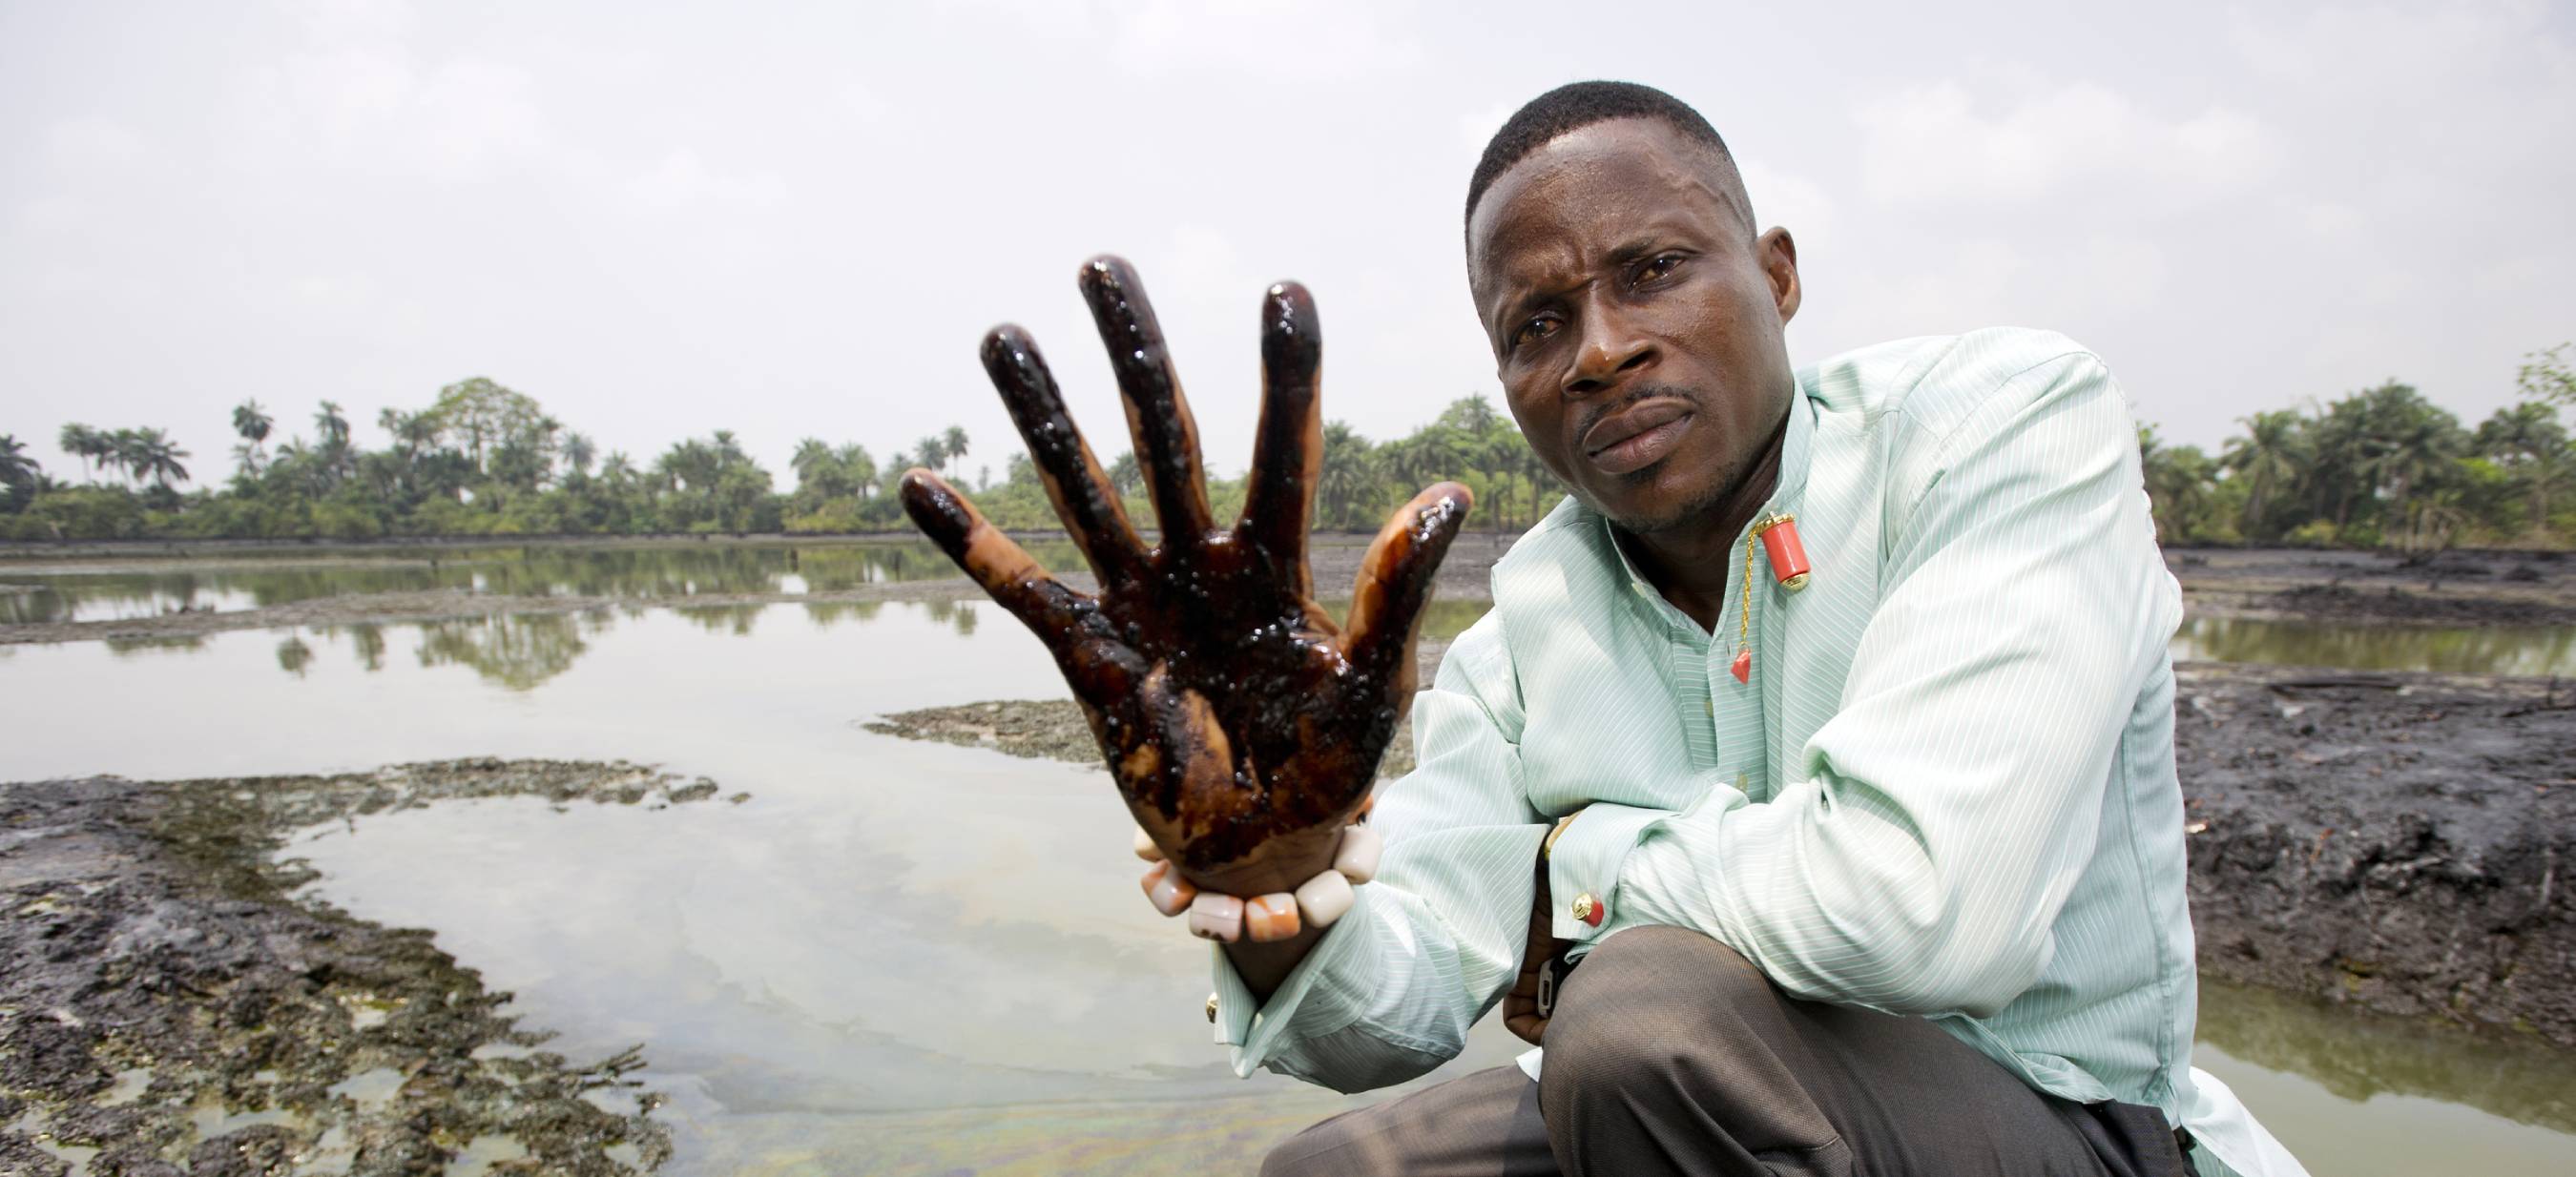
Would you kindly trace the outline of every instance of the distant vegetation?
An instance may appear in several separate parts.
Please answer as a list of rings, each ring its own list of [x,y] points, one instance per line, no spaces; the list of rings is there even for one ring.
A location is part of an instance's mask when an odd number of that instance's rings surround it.
[[[997,480],[988,464],[967,475],[968,435],[955,426],[878,460],[864,445],[805,438],[789,460],[797,489],[784,494],[729,430],[680,441],[647,463],[598,449],[527,395],[478,377],[448,386],[423,410],[382,412],[383,448],[362,448],[339,405],[322,401],[309,431],[270,445],[278,423],[255,399],[231,410],[233,474],[222,488],[185,492],[191,457],[158,428],[62,427],[59,445],[81,463],[78,483],[43,472],[14,436],[0,435],[0,538],[27,540],[132,538],[331,538],[698,533],[858,533],[908,530],[891,485],[912,464],[941,469],[1003,527],[1032,531],[1058,526],[1028,459],[1013,446]],[[2255,412],[2215,456],[2140,432],[2145,478],[2165,542],[2278,543],[2424,550],[2464,544],[2560,548],[2576,537],[2576,450],[2559,414],[2576,403],[2569,344],[2531,355],[2517,381],[2522,399],[2471,429],[2404,383],[2388,382],[2306,410]],[[1407,436],[1378,443],[1330,422],[1315,512],[1319,529],[1370,531],[1419,487],[1448,477],[1476,491],[1478,526],[1525,528],[1554,503],[1560,489],[1527,449],[1510,419],[1482,397],[1465,397]],[[1104,453],[1110,476],[1140,524],[1152,522],[1133,455]],[[1221,517],[1240,509],[1243,482],[1216,479],[1210,489]]]
[[[185,492],[191,457],[160,430],[63,426],[59,445],[81,462],[77,483],[42,471],[14,436],[0,435],[0,539],[279,538],[804,533],[909,531],[892,485],[909,466],[932,466],[969,491],[989,517],[1006,528],[1037,530],[1060,526],[1026,456],[1013,449],[998,480],[987,464],[968,474],[969,436],[955,425],[879,461],[865,445],[806,438],[789,459],[797,488],[784,494],[729,430],[680,441],[646,464],[614,451],[602,454],[587,436],[567,429],[532,397],[477,377],[448,386],[425,409],[381,413],[382,448],[363,448],[341,406],[325,400],[313,414],[311,431],[276,442],[279,422],[255,399],[231,410],[233,473],[224,486]],[[1372,530],[1420,486],[1446,477],[1464,481],[1479,494],[1478,520],[1496,527],[1524,527],[1554,502],[1553,482],[1529,453],[1508,417],[1472,396],[1404,439],[1375,444],[1339,422],[1328,425],[1327,460],[1318,494],[1317,526]],[[1135,519],[1150,527],[1153,518],[1131,453],[1102,454]],[[1209,489],[1221,513],[1240,510],[1242,480],[1217,479]]]
[[[2564,548],[2576,535],[2576,450],[2560,418],[2561,408],[2576,408],[2576,372],[2571,372],[2570,343],[2529,355],[2518,376],[2519,402],[2497,411],[2473,429],[2405,383],[2390,381],[2310,409],[2255,412],[2214,457],[2193,446],[2164,446],[2150,427],[2140,430],[2146,483],[2163,541],[2393,548],[2418,552],[2462,545]]]

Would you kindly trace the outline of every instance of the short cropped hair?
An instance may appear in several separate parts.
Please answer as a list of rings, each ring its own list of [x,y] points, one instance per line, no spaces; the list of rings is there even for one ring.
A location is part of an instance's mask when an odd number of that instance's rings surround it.
[[[1728,147],[1717,131],[1693,108],[1659,89],[1633,83],[1609,81],[1581,81],[1554,88],[1525,104],[1491,137],[1471,178],[1464,214],[1470,222],[1483,195],[1502,174],[1556,138],[1596,123],[1626,118],[1642,118],[1661,122],[1688,140],[1711,149],[1723,164],[1723,187],[1737,201],[1746,218],[1748,233],[1753,230],[1750,205]]]

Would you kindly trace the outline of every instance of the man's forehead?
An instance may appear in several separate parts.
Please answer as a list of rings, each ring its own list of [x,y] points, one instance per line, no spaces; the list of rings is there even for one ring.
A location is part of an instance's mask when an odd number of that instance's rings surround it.
[[[1498,177],[1479,203],[1467,234],[1471,277],[1507,279],[1565,264],[1577,246],[1567,232],[1581,227],[1644,229],[1663,219],[1696,223],[1735,215],[1735,201],[1716,178],[1724,163],[1710,150],[1654,120],[1620,119],[1584,126],[1550,141]]]

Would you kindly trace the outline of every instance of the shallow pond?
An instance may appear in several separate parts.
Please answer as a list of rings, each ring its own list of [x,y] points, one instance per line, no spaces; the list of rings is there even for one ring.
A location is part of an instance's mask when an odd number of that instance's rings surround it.
[[[2172,642],[2176,660],[2258,663],[2383,671],[2406,671],[2539,676],[2576,676],[2576,627],[2501,626],[2479,627],[2422,627],[2283,619],[2241,619],[2221,617],[2188,617]]]
[[[1003,697],[1062,697],[1061,683],[1040,647],[989,604],[816,604],[641,610],[297,631],[223,633],[178,646],[0,646],[9,733],[0,779],[112,772],[142,779],[330,771],[472,754],[642,760],[752,793],[750,802],[646,809],[493,799],[391,814],[306,832],[293,851],[321,868],[320,896],[384,924],[424,926],[578,1059],[644,1044],[685,1174],[1235,1172],[1286,1133],[1353,1101],[1268,1076],[1233,1080],[1201,1017],[1208,950],[1150,914],[1134,892],[1125,821],[1100,771],[872,734],[858,724],[886,711]],[[2228,1080],[2321,1175],[2576,1172],[2576,1060],[2214,987],[2207,996],[2201,1064]],[[1508,1060],[1519,1044],[1489,1024],[1449,1073]]]
[[[159,561],[139,559],[0,564],[0,624],[112,620],[180,612],[229,612],[333,596],[444,590],[488,594],[636,599],[728,594],[796,594],[826,592],[867,584],[954,577],[955,566],[927,542],[822,542],[792,546],[712,542],[634,546],[564,545],[392,548],[316,558],[290,552]],[[1079,556],[1068,542],[1032,543],[1033,554],[1057,567],[1080,567]]]
[[[634,546],[491,545],[469,548],[392,548],[318,558],[288,552],[164,561],[130,560],[0,565],[0,624],[124,619],[187,611],[230,612],[334,596],[439,590],[515,596],[572,596],[622,602],[745,595],[827,593],[866,584],[953,578],[955,566],[927,542],[821,540],[794,544],[689,543]],[[2174,639],[2175,658],[2374,670],[2576,676],[2576,627],[2412,627],[2290,619],[2187,618]],[[575,622],[527,629],[516,640],[537,646],[520,677],[579,654]],[[1451,639],[1489,608],[1478,601],[1435,600],[1423,627],[1426,638]],[[1032,542],[1031,552],[1052,568],[1079,569],[1083,561],[1070,543]],[[491,659],[478,647],[497,635],[449,633],[441,643],[454,656]],[[713,626],[758,610],[753,606],[710,606],[699,613]],[[302,655],[287,649],[280,662],[293,670]],[[1327,601],[1338,613],[1348,602]]]

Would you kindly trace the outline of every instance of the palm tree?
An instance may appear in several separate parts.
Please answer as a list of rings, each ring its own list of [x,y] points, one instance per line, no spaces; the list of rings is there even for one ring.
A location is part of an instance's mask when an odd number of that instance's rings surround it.
[[[1368,495],[1374,479],[1373,445],[1344,421],[1330,421],[1324,427],[1322,460],[1316,489],[1319,526],[1348,528],[1354,507]],[[1132,454],[1121,456],[1121,463],[1132,468],[1134,460]],[[1117,466],[1110,471],[1113,483],[1118,479]]]
[[[583,433],[569,432],[564,435],[561,449],[566,466],[578,475],[587,475],[596,454],[595,443]]]
[[[315,417],[317,433],[321,446],[326,450],[346,446],[350,435],[350,424],[341,405],[331,400],[322,400]]]
[[[232,410],[232,423],[236,433],[244,439],[244,443],[236,452],[244,469],[256,475],[264,455],[262,444],[272,430],[273,420],[254,398],[243,401]]]
[[[2248,494],[2240,525],[2243,535],[2256,538],[2274,491],[2296,479],[2300,470],[2302,418],[2293,410],[2278,410],[2238,419],[2248,432],[2227,441],[2220,462],[2221,467],[2247,480]]]
[[[2427,524],[2410,499],[2418,489],[2457,472],[2457,461],[2466,451],[2468,438],[2452,414],[2426,401],[2413,387],[2392,381],[2362,394],[2369,426],[2367,471],[2373,476],[2404,539],[2400,542],[2412,550]]]
[[[2199,517],[2204,511],[2213,465],[2197,446],[2172,447],[2163,445],[2152,426],[2141,424],[2138,429],[2145,488],[2148,492],[2159,542],[2178,542],[2193,535]]]
[[[863,445],[853,443],[841,447],[835,455],[843,477],[856,494],[865,497],[875,495],[880,478],[880,471],[873,458]]]
[[[378,423],[391,437],[394,450],[408,459],[435,442],[438,426],[428,413],[405,413],[395,408],[388,407],[380,411]]]
[[[149,456],[144,447],[144,439],[139,429],[119,428],[108,434],[106,440],[107,453],[102,460],[102,466],[113,465],[125,471],[127,479],[138,482],[142,480],[149,465]]]
[[[1551,471],[1524,439],[1521,446],[1519,471],[1528,482],[1530,498],[1529,526],[1534,527],[1541,517],[1542,500],[1550,489],[1560,489]]]
[[[109,436],[104,432],[80,423],[66,423],[58,434],[59,447],[82,463],[84,481],[90,477],[93,463],[103,470],[112,451]]]
[[[918,461],[921,465],[936,471],[944,472],[948,456],[945,443],[938,435],[922,438],[917,444]]]
[[[2558,346],[2527,354],[2525,363],[2518,371],[2517,388],[2525,397],[2576,408],[2576,363],[2572,363],[2566,354],[2576,342],[2563,342]]]
[[[952,425],[945,430],[940,438],[942,452],[948,461],[952,463],[966,456],[968,452],[969,440],[965,431],[960,426]]]
[[[256,399],[252,397],[233,408],[232,420],[236,433],[254,445],[262,443],[272,430],[273,421]]]
[[[2568,432],[2558,423],[2555,407],[2540,401],[2527,401],[2507,409],[2500,409],[2477,429],[2474,441],[2478,449],[2520,482],[2530,495],[2529,530],[2536,536],[2544,532],[2553,490],[2576,457],[2570,450]]]
[[[24,452],[24,446],[12,435],[0,434],[0,486],[5,486],[9,492],[7,499],[9,511],[15,512],[23,509],[41,484],[42,477],[40,464]]]
[[[838,464],[836,454],[828,443],[817,437],[808,436],[800,441],[791,458],[790,467],[798,478],[800,492],[809,488],[821,488],[829,480],[832,468]]]
[[[136,477],[150,477],[158,491],[169,492],[171,482],[189,481],[189,473],[180,460],[190,456],[189,452],[180,448],[157,427],[135,430],[136,454]]]
[[[315,416],[317,431],[317,449],[321,457],[328,482],[335,485],[354,470],[354,456],[350,444],[351,426],[341,405],[331,400],[322,400]]]

